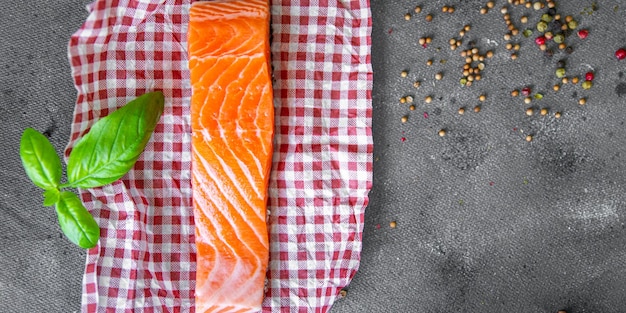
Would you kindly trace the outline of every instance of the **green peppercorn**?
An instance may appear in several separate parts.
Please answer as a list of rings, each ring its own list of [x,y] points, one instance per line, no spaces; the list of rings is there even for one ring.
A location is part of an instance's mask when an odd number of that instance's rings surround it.
[[[524,37],[526,37],[527,38],[531,36],[533,31],[530,29],[525,29],[523,32]]]
[[[543,14],[541,18],[541,20],[547,23],[551,22],[553,19],[553,17],[551,15],[547,14]]]
[[[564,36],[563,34],[558,34],[553,37],[554,42],[559,44],[564,42],[565,37]]]
[[[466,85],[468,81],[467,80],[466,78],[461,78],[460,80],[460,84],[462,85]]]
[[[567,23],[567,24],[569,28],[569,29],[573,30],[577,28],[578,26],[578,25],[577,21],[573,20]]]
[[[545,22],[543,21],[539,21],[541,22],[537,23],[536,28],[539,32],[543,33],[547,30],[548,26],[549,25]]]
[[[566,72],[565,68],[558,68],[555,73],[558,78],[563,78],[565,76]]]
[[[592,81],[586,81],[582,83],[582,88],[586,90],[591,88],[593,85]]]

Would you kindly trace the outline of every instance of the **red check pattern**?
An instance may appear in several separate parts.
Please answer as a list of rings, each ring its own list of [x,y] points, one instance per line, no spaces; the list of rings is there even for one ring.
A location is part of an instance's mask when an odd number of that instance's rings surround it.
[[[359,266],[364,213],[372,180],[371,98],[372,72],[370,60],[371,24],[369,0],[272,0],[272,52],[275,81],[276,128],[274,160],[269,189],[270,262],[264,312],[327,312],[341,289],[349,283]],[[85,23],[70,39],[69,54],[74,81],[78,92],[70,141],[66,150],[66,157],[73,145],[97,120],[144,92],[162,89],[166,99],[165,111],[149,144],[131,172],[110,186],[81,191],[81,198],[100,225],[102,235],[97,247],[88,251],[83,281],[82,311],[87,312],[194,312],[195,252],[191,183],[189,99],[191,94],[186,52],[186,33],[190,0],[97,0],[88,7],[90,13]]]

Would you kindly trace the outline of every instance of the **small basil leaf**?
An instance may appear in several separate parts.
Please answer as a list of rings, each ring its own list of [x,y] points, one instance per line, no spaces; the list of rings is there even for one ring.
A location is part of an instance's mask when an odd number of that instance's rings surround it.
[[[148,142],[159,120],[164,108],[164,97],[161,91],[144,94],[96,122],[89,131],[75,146],[70,153],[67,169],[69,182],[71,186],[86,188],[99,187],[116,181],[128,172],[133,166]]]
[[[36,186],[45,189],[56,189],[59,185],[62,174],[62,167],[60,159],[51,143],[44,135],[32,128],[26,128],[22,135],[20,143],[20,155],[22,163],[27,175]]]
[[[56,210],[58,217],[60,227],[70,241],[85,249],[91,248],[96,245],[100,235],[100,228],[93,217],[83,205],[77,195],[71,192],[64,191],[60,193],[59,201],[56,204]]]
[[[60,198],[60,191],[57,189],[49,189],[44,191],[44,203],[43,201],[44,206],[51,206],[58,202]]]

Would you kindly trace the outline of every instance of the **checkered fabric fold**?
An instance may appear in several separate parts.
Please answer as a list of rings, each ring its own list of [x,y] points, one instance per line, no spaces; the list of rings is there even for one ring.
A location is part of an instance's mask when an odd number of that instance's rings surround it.
[[[368,0],[294,0],[272,1],[272,49],[276,119],[275,151],[269,190],[270,262],[264,312],[327,312],[341,289],[349,283],[359,266],[364,213],[372,180],[371,96],[372,74],[370,59],[371,19]],[[84,135],[95,121],[143,93],[162,89],[166,100],[164,113],[146,149],[132,170],[120,180],[108,186],[81,191],[81,198],[101,226],[101,239],[96,247],[88,251],[83,281],[82,310],[86,312],[194,312],[195,263],[194,224],[192,209],[189,106],[191,93],[186,51],[186,34],[190,0],[98,0],[87,6],[90,14],[82,27],[71,37],[68,50],[74,80],[78,93],[67,156],[77,139]]]

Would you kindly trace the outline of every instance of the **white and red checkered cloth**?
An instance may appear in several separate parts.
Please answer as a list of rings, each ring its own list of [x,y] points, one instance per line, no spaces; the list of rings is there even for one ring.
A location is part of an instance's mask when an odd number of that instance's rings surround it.
[[[349,283],[359,266],[364,215],[372,180],[371,98],[372,72],[370,60],[371,18],[368,0],[274,0],[272,4],[272,53],[275,81],[276,130],[274,158],[269,190],[270,259],[264,312],[327,312],[341,289]],[[186,33],[190,0],[97,0],[87,7],[90,13],[84,25],[70,38],[69,55],[78,96],[67,155],[76,139],[82,136],[96,120],[147,91],[163,90],[166,101],[165,110],[149,144],[132,171],[118,181],[106,187],[80,191],[82,200],[101,226],[101,239],[96,247],[88,251],[83,282],[82,310],[88,312],[194,312],[195,260],[194,227],[190,173],[190,88],[186,49]]]

